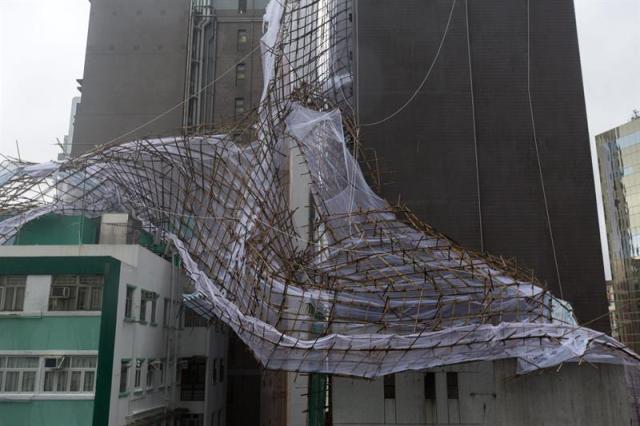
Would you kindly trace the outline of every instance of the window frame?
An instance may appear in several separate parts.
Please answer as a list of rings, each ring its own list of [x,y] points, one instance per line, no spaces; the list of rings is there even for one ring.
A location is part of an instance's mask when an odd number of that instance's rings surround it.
[[[48,300],[48,311],[53,312],[100,312],[102,309],[104,282],[104,276],[100,275],[70,274],[61,274],[59,275],[53,275]],[[53,291],[57,288],[70,288],[71,295],[65,298],[53,297]],[[73,279],[73,282],[68,282],[56,283],[56,279],[63,279],[68,278]],[[94,296],[98,294],[98,304],[94,303]],[[97,279],[97,282],[86,282],[92,279]],[[81,299],[80,292],[85,292]]]
[[[240,85],[240,83],[246,81],[246,69],[247,71],[246,63],[243,62],[241,63],[236,64],[235,73],[235,83],[236,87]]]
[[[135,360],[134,371],[134,386],[133,388],[135,393],[139,393],[143,391],[142,382],[142,367],[144,363],[145,360],[143,358],[139,358]]]
[[[120,375],[119,394],[122,396],[128,394],[129,390],[129,372],[132,364],[130,359],[121,359],[120,371]]]
[[[125,300],[124,318],[127,320],[134,320],[133,311],[135,297],[136,287],[131,285],[126,285]]]
[[[459,400],[459,378],[457,372],[446,372],[447,397],[448,399]]]
[[[70,393],[74,394],[85,393],[95,393],[97,370],[97,355],[66,355],[61,357],[43,356],[43,370],[42,392],[47,394],[56,393]],[[46,359],[62,358],[64,366],[60,367],[46,367]],[[75,361],[81,359],[86,359],[94,364],[88,366],[78,365],[74,365]],[[87,378],[89,374],[93,374],[91,389],[86,391],[85,387]],[[77,374],[78,390],[72,390],[73,378]],[[51,389],[47,391],[47,379],[51,373],[52,377]],[[60,376],[64,377],[64,382],[60,390]]]
[[[426,372],[423,379],[424,381],[424,400],[435,401],[437,397],[436,382],[436,376],[435,372]]]
[[[234,116],[235,120],[238,120],[240,116],[243,116],[246,112],[245,105],[245,101],[244,97],[236,97],[234,100]]]
[[[2,355],[0,358],[0,394],[10,394],[21,393],[28,394],[37,392],[40,373],[40,360],[38,356],[30,355]],[[35,366],[9,367],[9,359],[26,359],[35,360]],[[8,373],[17,374],[15,390],[6,390]],[[24,390],[25,378],[26,373],[32,375],[31,385],[31,389]]]
[[[237,49],[240,50],[247,45],[248,41],[248,31],[245,29],[238,29],[237,32]]]
[[[24,311],[24,304],[25,300],[27,275],[2,275],[0,278],[0,312],[19,312]],[[7,301],[5,300],[8,288],[12,288],[12,300],[10,304],[10,308],[7,309]],[[20,303],[18,305],[18,289],[20,289],[22,294]],[[23,282],[15,283],[9,281],[15,279],[22,279]]]

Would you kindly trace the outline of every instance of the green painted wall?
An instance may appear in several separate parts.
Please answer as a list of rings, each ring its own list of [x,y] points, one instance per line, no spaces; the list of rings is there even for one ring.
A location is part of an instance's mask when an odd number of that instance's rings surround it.
[[[24,225],[17,234],[14,245],[64,245],[87,244],[96,244],[98,240],[100,222],[100,218],[87,218],[83,216],[66,216],[53,214],[49,214],[34,220]]]
[[[3,401],[0,407],[0,426],[91,426],[92,423],[93,401],[89,400],[39,400],[35,401]]]
[[[107,256],[101,257],[22,257],[18,258],[0,257],[0,274],[17,275],[93,274],[100,274],[104,275],[103,306],[101,317],[77,317],[70,322],[68,317],[58,317],[62,322],[56,325],[70,329],[70,324],[78,320],[77,326],[85,327],[89,324],[94,324],[88,332],[95,333],[96,339],[76,336],[76,340],[71,339],[72,344],[87,344],[90,340],[94,346],[86,349],[98,349],[98,364],[96,382],[96,389],[94,401],[85,401],[89,405],[79,408],[74,405],[70,408],[78,411],[72,415],[67,413],[61,416],[62,422],[58,423],[58,418],[47,419],[46,414],[68,411],[64,403],[78,404],[84,401],[36,401],[30,402],[0,401],[0,426],[9,425],[31,425],[35,426],[80,425],[108,426],[116,322],[120,269],[120,261]],[[47,317],[45,324],[50,334],[57,336],[61,331],[49,329],[50,321],[54,317]],[[41,320],[39,318],[9,317],[4,320],[21,321]],[[31,414],[29,408],[15,409],[19,404],[35,404]],[[0,341],[4,331],[1,325],[9,323],[0,322]],[[51,343],[47,349],[60,349],[52,345],[59,343]],[[30,338],[24,337],[33,344],[40,344]],[[10,413],[10,420],[6,420],[5,413]],[[61,340],[66,339],[69,343],[69,338],[65,335]],[[85,333],[82,331],[74,331],[74,333]],[[67,415],[72,416],[71,420],[67,419]],[[41,409],[39,403],[45,404]],[[14,420],[14,412],[18,419]],[[49,404],[53,407],[50,411]],[[24,415],[26,420],[21,420]]]
[[[100,316],[84,316],[26,317],[4,317],[0,318],[0,350],[46,350],[50,349],[61,350],[98,350],[100,331]]]

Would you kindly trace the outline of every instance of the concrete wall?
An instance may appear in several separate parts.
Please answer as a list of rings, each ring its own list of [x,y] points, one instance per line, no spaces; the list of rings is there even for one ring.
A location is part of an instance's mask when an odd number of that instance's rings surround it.
[[[438,59],[426,84],[406,109],[381,125],[365,126],[395,113],[417,90],[437,52],[453,2],[446,0],[357,0],[357,102],[363,147],[375,148],[382,173],[382,194],[389,200],[404,202],[423,220],[465,246],[516,259],[519,265],[531,269],[554,293],[572,303],[579,321],[599,330],[608,331],[607,304],[578,47],[573,0],[531,0],[531,14],[527,14],[527,0],[483,0],[457,1],[450,28]],[[531,41],[531,92],[540,161],[559,268],[560,284],[556,271],[529,106],[527,50]],[[467,2],[470,50],[467,38]],[[526,31],[529,19],[531,32]]]
[[[77,155],[134,129],[184,100],[184,87],[187,33],[190,0],[92,0],[84,72],[82,84],[82,102],[77,113],[73,138],[72,154]],[[158,120],[124,137],[122,142],[139,137],[172,134],[179,134],[182,124],[182,107],[178,107]]]
[[[237,2],[219,1],[213,1],[216,15],[215,53],[214,74],[217,80],[214,87],[213,123],[217,126],[227,125],[244,116],[235,114],[235,98],[244,98],[245,111],[248,112],[257,106],[263,86],[260,49],[243,60],[250,52],[258,47],[262,32],[262,18],[267,1],[263,0],[247,0],[247,14],[238,14]],[[235,69],[223,76],[225,72],[241,61],[246,65],[246,75],[244,80],[236,82]],[[247,34],[247,42],[243,44],[238,43],[238,30],[245,30]]]
[[[424,390],[424,374],[416,372],[396,374],[396,399],[384,399],[383,378],[371,381],[336,377],[332,378],[332,410],[333,424],[357,426],[385,424],[390,425],[424,425],[551,426],[591,425],[595,426],[630,425],[630,404],[627,393],[623,367],[610,365],[588,365],[566,364],[558,371],[552,369],[521,377],[515,377],[515,360],[504,360],[493,362],[478,362],[432,370],[436,376],[436,400],[426,400]],[[447,395],[446,372],[458,372],[459,399],[449,399]]]

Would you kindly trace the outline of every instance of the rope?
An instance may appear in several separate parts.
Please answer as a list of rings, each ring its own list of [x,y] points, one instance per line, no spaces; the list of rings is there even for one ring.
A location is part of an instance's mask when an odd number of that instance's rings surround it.
[[[533,107],[531,89],[531,37],[530,14],[530,0],[527,0],[527,87],[529,108],[535,149],[537,161],[539,176],[544,202],[547,224],[549,232],[558,285],[561,299],[564,299],[562,283],[558,263],[554,237],[551,223],[547,197],[542,169],[537,136],[537,132]]]
[[[437,50],[434,58],[429,67],[425,76],[419,85],[407,101],[390,115],[380,120],[369,123],[361,123],[359,127],[367,127],[381,124],[393,118],[403,111],[417,96],[427,82],[435,65],[438,60],[449,30],[455,8],[456,2],[458,0],[453,0],[451,8],[445,28]],[[358,47],[358,53],[359,51],[359,45]]]
[[[471,101],[474,147],[476,174],[476,185],[478,205],[478,213],[480,233],[480,244],[481,252],[485,252],[483,222],[481,202],[480,181],[478,149],[477,131],[476,116],[473,77],[470,36],[469,19],[469,15],[468,0],[465,0],[466,35],[467,39],[467,46],[469,70],[469,82]]]

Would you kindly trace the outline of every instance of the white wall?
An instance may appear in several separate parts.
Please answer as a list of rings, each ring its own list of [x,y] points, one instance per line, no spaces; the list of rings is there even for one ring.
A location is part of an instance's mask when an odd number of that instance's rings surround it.
[[[613,365],[599,365],[595,368],[589,365],[565,364],[558,372],[554,369],[521,377],[515,377],[515,360],[506,360],[493,362],[478,362],[431,370],[436,373],[436,405],[424,398],[424,374],[417,372],[396,374],[396,400],[384,400],[383,379],[370,380],[332,377],[332,416],[334,425],[366,426],[375,425],[423,425],[552,426],[589,426],[630,425],[630,406],[625,385],[624,371],[622,367]],[[446,371],[458,371],[459,400],[447,399]]]

